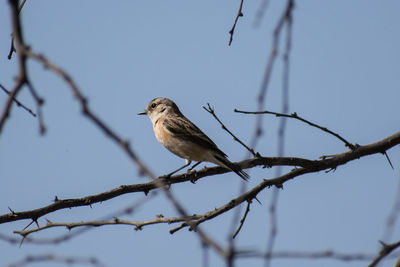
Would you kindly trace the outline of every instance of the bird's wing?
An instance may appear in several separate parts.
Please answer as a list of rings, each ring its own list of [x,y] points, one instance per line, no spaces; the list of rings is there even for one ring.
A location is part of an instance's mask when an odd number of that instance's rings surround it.
[[[198,144],[204,147],[212,150],[225,157],[226,157],[226,154],[220,150],[212,140],[206,135],[194,124],[187,119],[188,118],[175,116],[170,118],[167,117],[163,122],[163,124],[169,132],[170,132],[174,135],[179,137],[187,141],[189,141],[195,144]]]

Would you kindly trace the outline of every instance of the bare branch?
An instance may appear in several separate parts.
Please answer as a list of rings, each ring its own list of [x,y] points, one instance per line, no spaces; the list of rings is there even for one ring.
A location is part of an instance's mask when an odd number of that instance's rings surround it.
[[[207,108],[203,106],[203,110],[204,109],[212,115],[220,124],[222,128],[223,129],[229,133],[233,138],[234,140],[238,142],[244,147],[255,157],[260,155],[254,152],[254,150],[250,148],[246,145],[237,137],[225,126],[217,116],[215,113],[215,110],[211,107],[209,103],[207,103],[208,107],[209,108]]]
[[[11,267],[18,267],[36,263],[60,263],[65,265],[80,264],[95,266],[101,267],[106,266],[97,259],[93,257],[89,258],[79,257],[70,257],[62,256],[51,254],[45,254],[43,255],[29,255],[22,259],[14,263],[11,263],[6,266]]]
[[[279,188],[286,182],[294,178],[307,173],[317,172],[322,170],[335,168],[348,162],[355,159],[371,154],[372,150],[378,146],[385,150],[390,146],[391,147],[400,143],[400,132],[396,133],[396,134],[382,140],[369,145],[361,146],[356,150],[352,150],[339,154],[335,155],[331,158],[315,161],[312,166],[306,167],[296,168],[281,176],[271,179],[265,179],[255,187],[222,206],[202,215],[201,218],[189,224],[184,223],[180,226],[170,230],[170,233],[174,233],[177,231],[189,226],[189,230],[198,225],[230,210],[241,204],[245,201],[255,198],[261,191],[268,187],[275,186]],[[374,153],[380,153],[379,151]]]
[[[282,113],[289,113],[289,76],[290,58],[292,30],[292,16],[290,11],[287,15],[286,20],[287,27],[286,28],[285,50],[283,56],[282,98]],[[279,197],[279,187],[274,187],[272,193],[271,200],[269,208],[270,221],[269,230],[269,237],[267,243],[266,249],[266,253],[272,253],[275,245],[275,242],[278,231],[278,222],[277,209]],[[285,138],[286,122],[286,118],[283,118],[280,122],[278,130],[278,157],[282,157],[284,154]],[[277,166],[275,176],[280,176],[282,173],[282,166]],[[271,260],[267,258],[265,261],[265,266],[269,267],[271,263]]]
[[[259,27],[263,18],[267,8],[269,4],[269,0],[262,0],[259,7],[258,8],[256,12],[255,19],[253,23],[254,28],[255,27]]]
[[[263,189],[270,186],[282,186],[283,183],[295,177],[306,173],[317,172],[323,170],[335,168],[348,162],[354,160],[373,154],[381,153],[381,151],[385,151],[400,143],[400,131],[388,137],[374,143],[363,146],[359,146],[357,150],[350,150],[326,159],[316,160],[311,160],[289,157],[282,157],[284,158],[274,157],[270,158],[264,157],[249,159],[237,163],[243,168],[251,168],[255,166],[262,166],[267,167],[283,165],[288,166],[301,166],[282,176],[264,181],[260,184],[234,201],[235,206],[239,204],[235,201],[245,201],[248,199],[252,199]],[[157,188],[160,183],[172,185],[172,184],[198,180],[203,177],[229,172],[230,170],[220,167],[214,167],[173,176],[167,180],[163,178],[159,178],[153,181],[144,184],[124,185],[114,189],[98,194],[75,199],[63,199],[65,200],[56,199],[53,204],[40,208],[32,210],[20,212],[14,211],[0,216],[0,224],[25,219],[37,219],[46,214],[62,209],[89,205],[97,203],[129,193],[138,192],[142,192],[147,193]]]
[[[369,261],[374,259],[374,254],[356,253],[344,253],[336,252],[332,250],[328,250],[326,251],[305,252],[301,251],[278,251],[271,254],[267,254],[259,252],[254,252],[240,253],[236,255],[240,258],[263,258],[284,259],[330,259],[342,261],[346,262],[355,261]],[[392,258],[398,257],[400,255],[393,255]]]
[[[11,36],[11,42],[10,49],[9,53],[7,57],[10,61],[11,60],[13,53],[17,51],[16,50],[14,43],[14,33],[12,33]],[[22,10],[22,9],[24,6],[26,2],[26,0],[23,0],[21,4],[19,5],[18,10],[18,16],[19,14]],[[18,3],[17,4],[18,6]]]
[[[244,111],[235,109],[234,111],[238,113],[249,114],[271,114],[277,116],[275,117],[280,117],[293,118],[299,120],[308,124],[313,127],[315,127],[336,137],[342,141],[345,145],[347,147],[353,150],[357,148],[358,144],[354,145],[349,142],[338,134],[326,128],[327,127],[320,126],[305,119],[301,117],[295,112],[291,114],[286,114],[269,111]]]
[[[38,116],[31,110],[31,109],[27,107],[22,103],[15,98],[13,98],[13,100],[17,105],[17,106],[22,108],[24,109],[34,117]],[[11,92],[8,90],[0,83],[0,87],[3,91],[9,95],[10,95]]]
[[[250,210],[250,206],[252,202],[250,201],[248,201],[246,209],[242,219],[240,220],[240,224],[238,228],[233,235],[232,238],[235,238],[237,236],[241,229],[245,221]]]
[[[386,244],[382,242],[380,242],[382,246],[381,250],[380,250],[379,254],[372,262],[369,266],[370,267],[378,266],[376,265],[384,258],[391,253],[391,252],[399,247],[400,247],[400,241],[397,242],[392,244]]]
[[[103,226],[108,225],[128,225],[135,226],[135,230],[141,230],[145,226],[165,223],[170,224],[180,222],[184,222],[197,219],[200,217],[197,215],[192,215],[194,216],[182,217],[165,218],[161,216],[154,219],[145,221],[134,221],[117,218],[110,220],[97,220],[93,221],[71,222],[53,222],[47,219],[47,224],[43,226],[37,228],[26,230],[17,230],[13,232],[16,233],[24,237],[25,237],[32,233],[41,231],[46,229],[58,227],[64,227],[70,230],[74,228],[90,226],[95,227]]]
[[[44,124],[42,112],[42,107],[44,103],[44,102],[43,98],[39,97],[38,93],[37,93],[32,84],[28,79],[27,84],[29,90],[34,99],[36,104],[36,108],[38,116],[39,127],[39,131],[41,135],[45,134],[46,130],[46,128]]]
[[[237,22],[238,22],[239,17],[243,17],[242,9],[244,0],[240,0],[240,3],[237,15],[236,16],[234,23],[230,31],[229,32],[230,36],[229,45],[230,46],[233,40],[233,37]]]
[[[260,111],[264,108],[264,103],[268,85],[271,77],[273,67],[278,53],[280,34],[283,27],[288,20],[291,16],[294,5],[294,0],[288,0],[286,7],[279,20],[274,30],[273,36],[272,45],[263,78],[258,98],[257,110]],[[262,134],[262,116],[256,118],[254,135],[253,135],[250,147],[255,148],[259,138]]]
[[[17,95],[22,88],[28,80],[26,69],[26,55],[23,53],[18,53],[18,62],[19,72],[17,76],[15,85],[9,94],[9,96],[2,113],[0,117],[0,133],[1,133],[5,123],[9,116],[12,104]],[[8,0],[11,8],[11,19],[12,19],[11,23],[13,30],[13,37],[15,40],[16,47],[18,51],[23,51],[26,47],[23,39],[22,30],[18,14],[18,0]]]

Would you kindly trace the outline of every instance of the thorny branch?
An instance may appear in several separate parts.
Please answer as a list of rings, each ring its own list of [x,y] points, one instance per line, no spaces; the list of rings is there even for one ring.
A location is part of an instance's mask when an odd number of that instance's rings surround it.
[[[141,230],[145,226],[164,223],[171,224],[181,222],[189,221],[198,219],[200,217],[197,215],[191,215],[193,216],[181,217],[165,218],[162,216],[158,216],[157,218],[145,221],[134,221],[117,218],[117,217],[111,220],[97,220],[93,221],[71,222],[53,222],[47,219],[47,223],[43,226],[27,230],[23,230],[19,231],[19,229],[13,232],[25,237],[29,235],[29,234],[51,228],[59,227],[63,227],[69,230],[74,228],[90,226],[95,227],[109,225],[128,225],[135,226],[135,230]]]
[[[368,155],[380,153],[389,149],[396,145],[400,144],[400,131],[393,135],[371,144],[360,146],[355,150],[350,150],[333,156],[329,158],[317,160],[309,160],[300,158],[286,157],[266,157],[254,158],[242,161],[237,163],[243,168],[251,168],[257,166],[269,167],[282,165],[289,166],[300,166],[300,168],[296,168],[284,175],[271,179],[265,180],[254,188],[230,202],[232,205],[236,206],[242,202],[255,197],[263,189],[270,186],[281,186],[287,181],[303,174],[313,172],[317,172],[322,170],[333,169],[350,161],[355,160]],[[32,210],[19,212],[15,211],[0,216],[0,224],[14,221],[27,219],[36,220],[46,214],[62,209],[90,205],[114,198],[127,193],[140,192],[147,193],[157,188],[160,183],[171,185],[188,181],[196,181],[204,177],[229,172],[228,169],[220,167],[212,167],[177,175],[170,177],[168,181],[164,178],[159,178],[148,183],[129,185],[121,185],[120,187],[98,194],[75,199],[63,199],[65,200],[56,199],[54,203],[44,207]],[[225,208],[230,208],[229,202]]]

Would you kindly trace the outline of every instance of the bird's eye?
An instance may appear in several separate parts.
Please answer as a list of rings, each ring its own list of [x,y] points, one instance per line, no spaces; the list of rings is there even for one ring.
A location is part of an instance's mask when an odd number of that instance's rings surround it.
[[[151,109],[152,107],[153,109],[158,105],[156,103],[152,103],[151,105]]]

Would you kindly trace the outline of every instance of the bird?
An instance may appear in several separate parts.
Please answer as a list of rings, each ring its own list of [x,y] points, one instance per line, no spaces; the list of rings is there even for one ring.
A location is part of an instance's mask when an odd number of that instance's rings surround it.
[[[199,164],[204,161],[213,163],[225,168],[229,169],[234,172],[244,180],[248,180],[249,176],[240,166],[230,161],[225,153],[220,150],[214,142],[193,123],[183,115],[176,104],[170,99],[162,97],[157,97],[149,102],[144,112],[137,113],[140,115],[147,115],[151,120],[156,138],[161,144],[171,152],[185,160],[185,165],[175,170],[167,175],[168,177],[177,172],[190,165],[192,161],[198,162],[187,170],[190,171]]]

